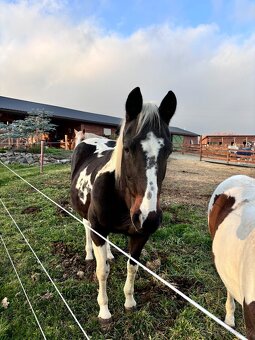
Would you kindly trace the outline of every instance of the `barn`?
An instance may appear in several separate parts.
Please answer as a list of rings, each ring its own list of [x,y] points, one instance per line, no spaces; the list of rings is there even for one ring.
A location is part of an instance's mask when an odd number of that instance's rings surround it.
[[[43,110],[49,112],[52,116],[52,123],[58,126],[55,131],[49,135],[49,141],[58,142],[64,140],[66,135],[69,142],[74,137],[74,129],[79,130],[84,129],[88,132],[103,136],[114,136],[121,123],[121,118],[100,114],[76,110],[68,108],[39,103],[7,97],[0,96],[0,122],[5,123],[24,118],[28,112],[35,110]],[[177,146],[198,144],[199,135],[195,133],[176,127],[169,127],[171,135],[171,139],[175,148],[179,148]]]
[[[178,150],[178,149],[183,147],[184,146],[197,145],[199,142],[200,135],[199,134],[176,127],[170,127],[171,138],[173,145],[174,150]]]
[[[226,147],[230,146],[235,145],[240,148],[245,147],[249,145],[255,145],[255,135],[244,135],[224,134],[220,134],[218,135],[211,135],[203,136],[202,140],[202,144],[205,145],[215,146],[215,147],[219,146]]]
[[[57,125],[56,131],[49,135],[49,141],[60,141],[65,139],[65,134],[70,141],[73,137],[74,129],[80,130],[85,128],[86,132],[94,133],[100,135],[111,136],[115,134],[117,128],[121,122],[121,118],[99,114],[71,109],[67,108],[21,100],[7,97],[0,96],[0,121],[5,123],[24,118],[28,112],[35,110],[41,110],[49,112],[52,116],[52,123]]]

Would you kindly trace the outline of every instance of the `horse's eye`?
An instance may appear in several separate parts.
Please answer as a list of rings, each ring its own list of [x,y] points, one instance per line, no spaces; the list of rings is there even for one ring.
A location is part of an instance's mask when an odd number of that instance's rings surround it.
[[[130,151],[131,150],[127,147],[124,147],[124,152],[128,154]]]

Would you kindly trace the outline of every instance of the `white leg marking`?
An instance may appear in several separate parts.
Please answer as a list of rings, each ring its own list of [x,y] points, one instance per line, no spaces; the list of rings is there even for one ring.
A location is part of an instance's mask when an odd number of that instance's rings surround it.
[[[227,294],[227,298],[225,306],[226,308],[226,312],[225,323],[232,327],[236,326],[235,325],[235,319],[234,315],[235,309],[235,303],[234,299],[228,291]]]
[[[107,251],[107,259],[110,260],[114,259],[114,255],[112,254],[110,245],[107,241],[106,243]],[[106,238],[109,240],[109,237]]]
[[[134,293],[134,282],[136,274],[138,269],[138,265],[134,265],[130,264],[130,262],[128,259],[127,266],[127,277],[126,282],[124,288],[124,292],[126,300],[124,305],[126,309],[130,309],[136,306],[136,302],[133,295]]]
[[[108,305],[108,299],[106,290],[107,280],[110,270],[110,266],[107,260],[107,252],[106,243],[102,246],[97,246],[92,242],[97,265],[96,268],[96,272],[99,283],[99,286],[98,297],[97,299],[100,309],[98,317],[102,319],[107,320],[111,318],[111,313],[109,312]]]
[[[89,228],[91,226],[89,221],[85,219],[83,219],[83,223],[85,228],[86,240],[85,249],[86,251],[86,255],[85,260],[93,260],[94,256],[93,257],[92,245],[91,232]]]

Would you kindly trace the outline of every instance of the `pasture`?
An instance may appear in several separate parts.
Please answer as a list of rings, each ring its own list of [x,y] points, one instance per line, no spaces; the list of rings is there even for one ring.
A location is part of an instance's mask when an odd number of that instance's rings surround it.
[[[103,330],[98,324],[97,281],[94,273],[95,263],[84,263],[84,227],[71,217],[48,201],[1,165],[0,172],[0,196],[52,277],[86,332],[92,339],[234,339],[230,334],[141,269],[139,269],[135,285],[135,296],[138,304],[136,313],[125,313],[123,289],[126,276],[126,258],[112,248],[115,259],[111,264],[111,271],[108,281],[108,292],[111,309],[113,313],[113,323]],[[207,207],[210,196],[218,183],[234,174],[245,174],[255,178],[255,169],[227,166],[172,158],[168,163],[168,169],[162,192],[162,207],[164,211],[163,226],[151,237],[142,253],[141,262],[168,281],[177,285],[179,289],[218,317],[224,318],[225,290],[214,268],[211,253],[211,244],[207,224]],[[0,206],[0,224],[1,232],[44,331],[48,339],[82,339],[83,335],[38,264],[2,206]],[[6,296],[10,303],[7,309],[0,307],[0,339],[41,339],[40,332],[3,247],[1,243],[0,248],[0,301]],[[39,169],[34,167],[18,166],[13,167],[22,177],[70,211],[70,165],[46,165],[44,175],[39,175]],[[127,239],[119,235],[114,235],[109,238],[123,249],[127,251]],[[245,334],[241,308],[237,306],[236,318],[238,331]],[[76,274],[81,271],[85,273],[84,277]]]

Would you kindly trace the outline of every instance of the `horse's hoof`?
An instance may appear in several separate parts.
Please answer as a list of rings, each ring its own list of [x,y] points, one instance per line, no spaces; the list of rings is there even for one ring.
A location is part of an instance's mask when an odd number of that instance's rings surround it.
[[[98,317],[98,320],[100,324],[102,327],[106,327],[110,325],[111,324],[113,320],[112,321],[112,317],[111,317],[108,319],[104,319],[100,317]]]
[[[125,307],[125,312],[128,313],[135,312],[137,309],[137,307],[135,306],[131,307]]]

